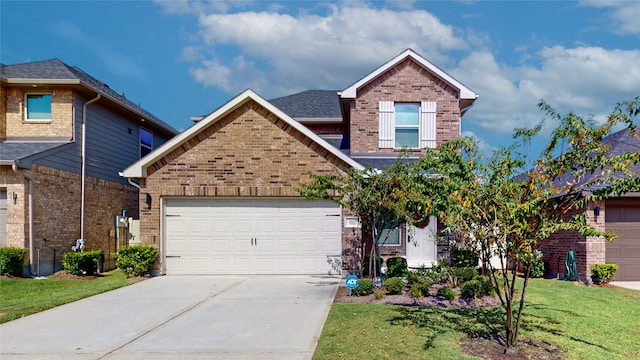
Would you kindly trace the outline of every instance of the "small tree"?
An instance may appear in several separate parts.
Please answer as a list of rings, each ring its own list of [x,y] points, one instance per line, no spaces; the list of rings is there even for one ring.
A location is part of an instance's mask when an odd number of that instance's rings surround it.
[[[386,229],[392,229],[403,223],[412,223],[416,217],[415,210],[420,209],[424,210],[423,199],[418,188],[419,183],[413,178],[417,175],[411,171],[412,167],[401,156],[392,166],[381,171],[368,167],[363,170],[351,170],[344,176],[332,174],[328,175],[311,175],[311,181],[300,185],[297,190],[301,194],[310,199],[320,199],[331,200],[351,210],[360,220],[362,227],[363,234],[369,234],[369,238],[363,239],[362,247],[371,251],[369,259],[379,259],[380,253],[380,246],[386,242],[388,236],[382,236]],[[377,267],[370,263],[365,265],[369,267],[369,274],[375,279]]]
[[[469,139],[456,140],[443,145],[439,151],[430,151],[422,158],[419,167],[439,174],[439,181],[426,181],[422,184],[430,197],[435,199],[441,220],[452,231],[462,235],[461,241],[481,251],[484,269],[491,278],[505,311],[505,344],[508,349],[516,345],[534,256],[541,240],[560,230],[575,230],[586,236],[604,236],[610,240],[614,234],[597,230],[586,224],[586,213],[580,210],[591,201],[640,190],[640,179],[629,171],[630,165],[640,163],[640,153],[611,154],[602,141],[615,125],[624,124],[634,131],[633,118],[640,113],[639,98],[632,101],[619,104],[604,124],[600,125],[572,114],[562,117],[541,100],[539,107],[559,123],[544,150],[529,169],[523,168],[529,161],[527,150],[532,138],[540,132],[542,125],[529,129],[517,129],[515,135],[517,145],[494,152],[493,157],[485,161],[479,156],[476,145]],[[522,264],[523,280],[521,288],[516,280],[516,268],[509,265]],[[499,259],[500,267],[494,270],[488,260],[493,257]],[[498,277],[502,278],[504,290],[500,291]]]

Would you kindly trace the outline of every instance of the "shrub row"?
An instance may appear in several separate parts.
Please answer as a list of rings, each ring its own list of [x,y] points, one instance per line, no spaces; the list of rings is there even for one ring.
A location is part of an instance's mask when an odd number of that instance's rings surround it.
[[[23,271],[24,263],[24,258],[26,253],[25,249],[13,247],[5,247],[0,249],[0,275],[18,276],[22,275]]]
[[[68,252],[63,255],[63,267],[66,272],[73,275],[95,275],[98,271],[98,266],[102,252],[101,250],[93,250],[95,251],[79,252]]]
[[[115,256],[115,265],[124,273],[126,277],[139,276],[150,272],[153,268],[153,266],[159,254],[159,250],[155,247],[142,245],[133,245],[120,248]]]

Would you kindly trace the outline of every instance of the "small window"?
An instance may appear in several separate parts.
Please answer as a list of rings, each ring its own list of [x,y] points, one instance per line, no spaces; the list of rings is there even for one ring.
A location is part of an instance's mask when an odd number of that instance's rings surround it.
[[[395,103],[395,148],[402,148],[406,147],[411,148],[419,148],[419,118],[420,104],[416,103]]]
[[[143,157],[152,152],[153,148],[153,133],[150,131],[146,129],[142,128],[140,128],[140,157]]]
[[[379,245],[386,246],[400,246],[400,227],[390,228],[390,227],[382,230],[382,232],[379,238]]]
[[[38,121],[47,120],[51,120],[51,94],[27,94],[25,102],[25,112],[26,120],[33,120]]]

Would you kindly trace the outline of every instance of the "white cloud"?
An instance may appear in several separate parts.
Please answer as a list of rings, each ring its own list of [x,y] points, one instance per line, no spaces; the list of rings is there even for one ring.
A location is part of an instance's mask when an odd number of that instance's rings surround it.
[[[192,46],[183,54],[183,58],[202,59],[193,67],[192,74],[199,74],[195,80],[210,86],[225,83],[222,88],[231,93],[245,89],[247,84],[240,81],[228,82],[214,78],[220,76],[210,71],[212,63],[225,64],[225,68],[234,73],[243,70],[236,66],[243,62],[230,63],[233,59],[224,59],[210,51],[216,47],[235,46],[246,61],[264,65],[251,68],[251,84],[261,87],[254,90],[268,97],[283,95],[294,90],[316,88],[344,88],[410,46],[437,64],[449,64],[452,60],[444,54],[448,51],[465,50],[470,46],[451,26],[442,24],[435,16],[423,10],[399,11],[372,8],[365,4],[353,2],[329,5],[325,16],[304,12],[294,15],[272,11],[256,12],[252,11],[227,14],[202,12],[198,18],[201,42]]]
[[[490,158],[494,151],[498,150],[497,148],[491,145],[484,140],[477,136],[474,132],[470,131],[463,131],[461,134],[462,137],[468,137],[474,140],[474,141],[478,147],[478,151],[486,157],[484,158]]]
[[[585,6],[605,8],[611,9],[611,11],[608,15],[610,21],[607,27],[608,30],[618,34],[640,34],[640,22],[637,20],[640,19],[640,2],[636,1],[607,1],[597,0],[595,1],[581,1],[581,4]]]

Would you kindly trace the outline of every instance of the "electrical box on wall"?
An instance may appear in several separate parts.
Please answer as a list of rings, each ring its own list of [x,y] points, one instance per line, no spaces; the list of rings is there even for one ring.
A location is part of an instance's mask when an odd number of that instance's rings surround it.
[[[141,244],[140,229],[140,220],[134,220],[133,218],[129,218],[128,220],[129,228],[129,243],[130,245],[137,244]]]

